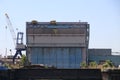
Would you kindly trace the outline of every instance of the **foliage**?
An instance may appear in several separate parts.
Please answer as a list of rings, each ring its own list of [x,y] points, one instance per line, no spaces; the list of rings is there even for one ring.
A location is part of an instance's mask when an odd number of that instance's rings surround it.
[[[27,61],[27,57],[24,55],[22,55],[21,60],[21,65],[24,66],[26,65]]]
[[[80,65],[81,68],[87,68],[87,66],[86,62],[82,62]]]
[[[109,60],[106,60],[102,67],[105,68],[113,68],[114,67],[113,63]]]
[[[89,65],[90,68],[97,68],[98,64],[94,61],[92,62],[90,62]]]

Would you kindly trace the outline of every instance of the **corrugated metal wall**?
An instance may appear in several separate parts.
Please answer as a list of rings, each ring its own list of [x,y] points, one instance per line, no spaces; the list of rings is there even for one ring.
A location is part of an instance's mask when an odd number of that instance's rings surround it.
[[[32,64],[42,64],[50,66],[54,66],[58,68],[80,68],[80,64],[82,61],[82,53],[81,48],[49,48],[51,47],[47,48],[33,47],[35,48],[31,48],[31,53],[33,54],[29,54],[32,56],[30,60]]]
[[[102,55],[101,56],[97,55],[99,56],[96,55],[92,56],[94,55],[90,55],[89,58],[90,61],[97,61],[95,62],[100,63],[102,61],[108,60],[112,61],[112,63],[116,66],[120,65],[120,56],[116,55],[110,55],[106,56]]]

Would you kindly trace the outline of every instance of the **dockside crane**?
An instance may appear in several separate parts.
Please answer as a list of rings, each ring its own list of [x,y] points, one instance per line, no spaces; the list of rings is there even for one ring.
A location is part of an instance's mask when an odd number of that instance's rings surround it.
[[[23,43],[23,32],[18,32],[17,34],[17,38],[13,28],[12,24],[9,17],[7,13],[5,14],[6,18],[7,24],[10,30],[11,36],[12,34],[13,41],[16,51],[15,55],[13,57],[13,64],[15,61],[15,59],[19,53],[20,56],[22,56],[22,51],[26,50],[26,48],[24,44]]]

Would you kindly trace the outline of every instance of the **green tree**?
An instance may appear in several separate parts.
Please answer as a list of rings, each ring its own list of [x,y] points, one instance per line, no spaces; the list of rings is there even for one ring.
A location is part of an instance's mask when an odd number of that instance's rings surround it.
[[[94,61],[92,62],[90,62],[89,65],[90,68],[97,68],[98,64]]]
[[[103,65],[103,68],[113,68],[114,66],[112,62],[113,61],[108,60],[107,59]]]
[[[21,60],[21,65],[24,66],[26,65],[27,61],[27,57],[24,55],[22,55]]]
[[[83,68],[87,68],[87,66],[86,62],[81,62],[80,67]]]

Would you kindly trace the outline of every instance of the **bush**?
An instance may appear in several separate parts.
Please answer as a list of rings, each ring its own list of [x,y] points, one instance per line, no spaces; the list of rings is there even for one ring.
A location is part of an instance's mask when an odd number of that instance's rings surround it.
[[[102,67],[105,68],[113,68],[114,67],[113,63],[109,60],[106,60]]]
[[[97,68],[98,64],[94,61],[92,62],[90,62],[89,65],[90,68]]]
[[[86,62],[82,62],[80,65],[81,68],[87,68],[87,66]]]

